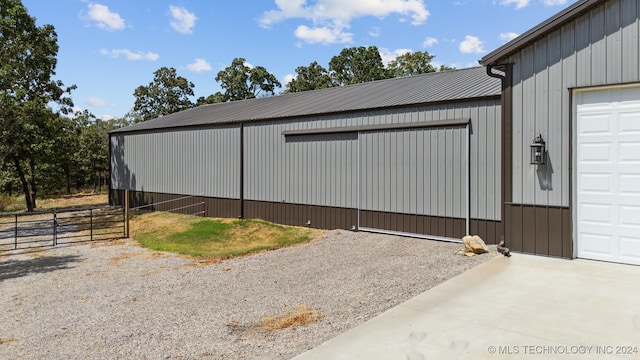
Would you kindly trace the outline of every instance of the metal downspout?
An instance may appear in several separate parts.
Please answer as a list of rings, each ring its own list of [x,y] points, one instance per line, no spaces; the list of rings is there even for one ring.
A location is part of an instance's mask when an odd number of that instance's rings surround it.
[[[471,152],[470,147],[471,125],[470,121],[466,126],[466,188],[466,235],[470,235],[471,210],[471,206],[470,177],[471,176],[470,165]]]
[[[244,158],[244,123],[240,123],[240,179],[239,183],[240,187],[239,191],[240,209],[240,213],[239,218],[244,220],[245,215],[244,211],[245,206],[244,201]]]

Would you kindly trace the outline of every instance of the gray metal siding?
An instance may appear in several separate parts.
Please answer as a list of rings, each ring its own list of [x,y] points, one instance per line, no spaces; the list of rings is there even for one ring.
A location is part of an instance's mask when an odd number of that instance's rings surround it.
[[[458,218],[464,218],[466,214],[466,127],[458,127],[452,128],[430,128],[363,133],[360,138],[361,168],[360,178],[361,184],[360,208],[364,210]]]
[[[111,164],[112,168],[111,179],[113,189],[189,195],[194,195],[218,198],[239,198],[240,144],[239,126],[227,126],[214,129],[189,130],[139,134],[111,135],[112,155]]]
[[[245,125],[245,196],[246,200],[358,208],[358,137],[347,134],[284,137],[282,131],[415,122],[467,118],[471,118],[471,194],[472,218],[500,220],[501,156],[500,99],[490,99],[428,106],[381,110],[358,113],[323,116],[294,120],[251,123]],[[425,183],[444,184],[456,177],[462,179],[459,161],[455,167],[453,158],[463,158],[457,145],[462,140],[456,131],[446,132],[427,130],[419,136],[417,130],[403,130],[395,132],[390,131],[364,135],[360,151],[379,152],[375,158],[360,154],[360,159],[365,161],[375,173],[384,174],[386,183],[402,192],[401,196],[382,191],[377,198],[371,193],[367,198],[367,208],[371,210],[430,214],[448,216],[460,216],[460,204],[463,196],[458,192],[451,192],[452,199],[445,199],[445,194],[430,185],[422,187],[418,181],[418,169],[422,170]],[[431,197],[439,201],[435,203],[417,200]],[[430,165],[438,166],[437,172],[426,169]],[[372,178],[372,182],[383,179]]]
[[[570,88],[640,82],[640,66],[638,60],[640,45],[638,20],[640,8],[638,0],[612,0],[595,7],[513,54],[502,62],[513,62],[513,203],[555,206],[569,206],[570,176],[569,158],[570,150]],[[549,165],[544,169],[529,165],[529,145],[538,133],[542,135],[547,144]]]

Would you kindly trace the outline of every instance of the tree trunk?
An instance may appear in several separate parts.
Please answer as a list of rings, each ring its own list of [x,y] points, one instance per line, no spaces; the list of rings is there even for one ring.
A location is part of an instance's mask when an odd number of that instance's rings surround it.
[[[23,170],[19,159],[15,157],[13,157],[15,167],[19,177],[22,186],[28,212],[33,212],[35,207],[31,198],[31,192]]]
[[[31,180],[30,178],[31,186],[31,195],[32,205],[33,209],[36,209],[36,182],[35,167],[35,163],[32,158],[30,160],[29,158],[31,173]]]

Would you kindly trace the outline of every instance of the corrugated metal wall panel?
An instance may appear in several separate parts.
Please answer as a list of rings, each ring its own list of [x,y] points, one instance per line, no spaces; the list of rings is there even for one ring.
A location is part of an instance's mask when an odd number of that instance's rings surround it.
[[[466,184],[464,177],[466,160],[463,156],[466,148],[466,128],[442,128],[407,130],[396,130],[362,133],[360,137],[361,149],[361,209],[373,211],[463,218],[466,214]],[[425,147],[433,146],[436,151],[423,151]]]
[[[509,57],[505,62],[513,63],[513,162],[512,175],[513,179],[512,200],[517,203],[551,206],[569,206],[571,173],[570,164],[570,88],[636,82],[640,81],[640,65],[638,60],[639,42],[639,17],[640,8],[638,0],[611,0],[593,8],[581,16]],[[549,165],[545,169],[529,165],[529,144],[540,132],[547,143]]]
[[[483,163],[472,173],[472,183],[476,205],[472,215],[483,219],[500,220],[500,177],[500,110],[499,99],[420,107],[306,118],[295,121],[272,121],[245,125],[245,196],[247,200],[294,203],[325,206],[357,208],[357,191],[354,187],[357,182],[357,157],[356,138],[349,137],[342,139],[315,136],[316,142],[306,136],[286,140],[281,131],[323,128],[462,118],[471,117],[474,131],[471,142]],[[383,175],[368,180],[368,190],[390,186],[398,192],[393,194],[389,192],[374,197],[372,193],[364,194],[369,209],[389,212],[396,211],[429,214],[454,214],[454,207],[447,208],[447,201],[451,204],[455,201],[457,210],[465,200],[459,193],[453,199],[445,201],[445,194],[429,184],[447,184],[446,179],[461,178],[464,170],[460,167],[449,167],[455,154],[451,153],[448,158],[439,158],[437,154],[446,154],[447,146],[459,140],[450,135],[431,133],[428,139],[417,137],[418,131],[404,131],[402,137],[392,137],[389,132],[380,137],[377,144],[368,144],[360,150],[376,154],[379,163],[368,158],[364,165]],[[405,173],[397,170],[404,164],[391,161],[391,151],[401,153],[403,161],[415,163]],[[266,157],[279,157],[285,161],[284,169]],[[418,185],[419,174],[428,185],[423,188]],[[420,151],[425,154],[424,163],[419,162]],[[429,171],[433,167],[444,169],[438,173]],[[419,193],[424,201],[417,201]],[[272,130],[265,131],[265,126]]]
[[[625,0],[621,2],[621,16],[622,37],[621,41],[622,52],[621,56],[622,68],[622,79],[634,79],[639,78],[640,62],[632,60],[637,58],[640,52],[639,37],[639,24],[637,20],[640,12],[640,6],[636,0]]]
[[[215,129],[173,131],[171,132],[122,135],[112,136],[112,188],[172,194],[197,195],[220,198],[239,198],[239,167],[240,161],[239,126],[226,126]]]

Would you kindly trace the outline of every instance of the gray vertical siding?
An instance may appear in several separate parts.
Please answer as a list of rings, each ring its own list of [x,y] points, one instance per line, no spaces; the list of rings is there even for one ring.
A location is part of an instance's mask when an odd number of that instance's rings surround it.
[[[464,218],[466,214],[466,127],[456,127],[454,128],[429,128],[362,133],[360,138],[361,170],[360,177],[361,209],[365,210],[456,218]]]
[[[277,202],[335,207],[358,208],[358,134],[321,135],[286,137],[282,135],[283,131],[384,124],[467,118],[471,118],[471,194],[472,218],[500,220],[501,158],[500,98],[488,100],[469,101],[411,108],[404,108],[246,124],[244,128],[245,144],[245,198],[250,201]],[[460,145],[464,139],[457,128],[444,130],[408,130],[361,134],[360,161],[380,177],[366,177],[372,183],[367,187],[366,206],[367,210],[460,217],[464,194],[453,190],[455,185],[459,187],[464,175],[461,160],[464,155]],[[452,187],[443,192],[438,184]],[[437,172],[427,168],[432,165],[437,166]],[[392,193],[383,189],[397,189],[397,193]],[[376,189],[381,192],[374,197]]]
[[[239,198],[240,149],[239,126],[226,126],[214,129],[174,130],[162,132],[116,135],[111,136],[112,155],[111,160],[111,189],[140,191],[173,194],[195,195],[219,198]]]
[[[638,0],[611,0],[603,3],[510,56],[504,61],[513,63],[513,203],[552,206],[570,206],[570,137],[571,101],[570,92],[572,88],[640,82],[640,65],[638,60],[640,45],[639,16],[640,8]],[[547,144],[549,166],[538,168],[529,164],[529,145],[538,133],[542,135]]]

